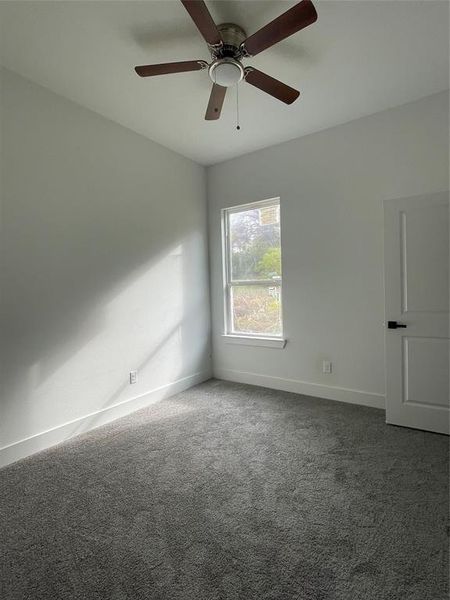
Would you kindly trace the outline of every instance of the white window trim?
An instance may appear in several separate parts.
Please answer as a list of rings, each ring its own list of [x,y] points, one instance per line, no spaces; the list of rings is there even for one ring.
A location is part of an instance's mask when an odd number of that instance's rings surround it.
[[[287,340],[282,337],[263,337],[259,335],[243,334],[223,334],[222,337],[226,343],[241,345],[245,345],[265,347],[282,349],[286,346]]]
[[[232,323],[231,312],[230,291],[231,285],[235,286],[252,284],[269,285],[279,285],[282,291],[282,278],[278,283],[271,280],[254,280],[248,281],[240,280],[236,280],[231,283],[231,272],[229,238],[229,215],[237,212],[241,212],[246,209],[260,208],[273,205],[275,202],[280,203],[280,197],[276,197],[265,200],[248,203],[221,209],[222,256],[224,316],[224,329],[225,333],[222,336],[225,342],[234,344],[260,346],[275,348],[284,348],[287,340],[284,337],[282,332],[279,336],[274,336],[237,332],[232,332],[231,321]],[[283,311],[283,302],[280,310]],[[282,316],[282,327],[283,325],[283,314]]]

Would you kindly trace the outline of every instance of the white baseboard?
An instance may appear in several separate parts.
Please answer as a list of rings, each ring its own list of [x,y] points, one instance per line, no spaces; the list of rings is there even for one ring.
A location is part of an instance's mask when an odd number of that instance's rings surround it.
[[[99,410],[48,430],[18,441],[4,447],[0,448],[0,467],[4,466],[30,455],[60,443],[72,437],[96,428],[170,396],[185,390],[210,378],[211,371],[202,371],[169,383],[138,396]]]
[[[237,370],[228,369],[214,368],[214,377],[221,379],[235,382],[261,386],[268,388],[286,391],[348,403],[361,405],[385,410],[385,396],[381,394],[352,389],[306,382],[298,380],[265,375]]]

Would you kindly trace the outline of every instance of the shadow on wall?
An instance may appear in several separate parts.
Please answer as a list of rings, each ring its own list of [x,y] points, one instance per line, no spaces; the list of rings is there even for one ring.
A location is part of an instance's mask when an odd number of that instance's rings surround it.
[[[209,358],[209,320],[205,223],[202,189],[203,179],[198,167],[134,134],[21,79],[11,76],[11,87],[2,90],[3,177],[2,274],[2,378],[0,436],[1,447],[136,396],[205,368]],[[129,386],[129,371],[138,369],[138,384]]]
[[[146,269],[132,281],[127,281],[109,303],[106,294],[91,298],[92,306],[85,301],[65,313],[59,312],[63,320],[52,319],[51,308],[29,332],[23,331],[13,344],[10,337],[8,345],[16,350],[4,360],[5,374],[3,381],[2,421],[7,429],[1,432],[2,446],[8,444],[8,432],[19,431],[21,438],[38,433],[61,423],[61,413],[65,422],[120,403],[163,385],[199,371],[208,359],[209,352],[205,322],[205,302],[199,293],[196,299],[189,290],[195,283],[196,278],[189,266],[195,259],[196,237],[192,240],[180,245]],[[89,420],[74,426],[71,435],[95,426],[98,415],[93,415]],[[131,370],[138,370],[138,383],[130,387],[129,374]],[[74,325],[81,324],[80,329],[68,329],[65,318]],[[41,336],[41,346],[35,346],[34,336]],[[33,355],[30,350],[35,347],[40,351]],[[12,337],[15,329],[10,326]],[[186,249],[192,245],[192,252]]]
[[[169,367],[169,381],[177,381],[181,376],[182,370],[183,357],[189,350],[189,343],[183,335],[183,331],[190,319],[189,314],[186,318],[179,322],[157,343],[152,347],[152,351],[142,359],[140,363],[135,365],[135,369],[138,373],[138,377],[145,377],[158,369],[160,374],[165,367]],[[102,413],[104,409],[118,405],[129,400],[128,395],[130,383],[127,377],[113,394],[107,397],[106,401],[97,408],[97,413],[91,415],[80,424],[76,422],[70,432],[69,437],[88,431],[93,428],[102,423]],[[169,356],[169,361],[165,364],[165,356],[174,348],[180,355],[178,361],[173,361],[173,356]],[[170,394],[170,390],[163,390],[155,397],[155,401],[159,401]],[[163,362],[162,369],[158,368]]]

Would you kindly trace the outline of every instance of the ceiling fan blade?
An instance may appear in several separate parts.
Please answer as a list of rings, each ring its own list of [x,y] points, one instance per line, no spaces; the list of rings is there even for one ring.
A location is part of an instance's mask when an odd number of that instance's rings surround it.
[[[245,50],[250,56],[254,56],[259,53],[315,22],[317,19],[317,12],[311,0],[303,0],[296,5],[246,39],[242,45]]]
[[[208,105],[205,116],[205,120],[216,120],[220,118],[220,116],[227,88],[217,84],[213,84]]]
[[[245,81],[247,82],[277,99],[287,104],[291,104],[299,97],[300,92],[291,87],[252,67],[247,67],[245,70]]]
[[[182,3],[194,22],[202,36],[209,45],[221,45],[223,42],[220,33],[215,24],[204,1],[202,0],[181,0]]]
[[[200,70],[209,66],[205,61],[199,60],[197,61],[186,61],[139,66],[135,66],[135,70],[138,75],[142,77],[156,76],[159,75],[177,73]]]

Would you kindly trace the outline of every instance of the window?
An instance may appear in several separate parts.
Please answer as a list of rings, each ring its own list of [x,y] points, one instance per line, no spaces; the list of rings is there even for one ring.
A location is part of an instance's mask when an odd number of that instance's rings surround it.
[[[282,285],[280,230],[280,204],[278,198],[223,210],[222,215],[223,230],[224,284],[226,315],[225,313],[225,334],[260,337],[281,337],[283,332],[281,303]]]

